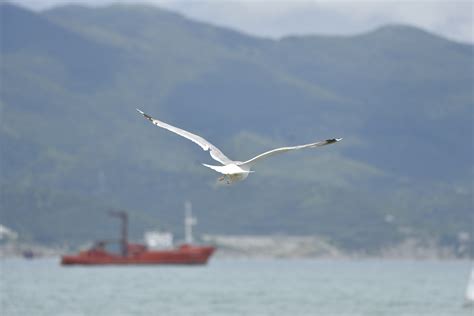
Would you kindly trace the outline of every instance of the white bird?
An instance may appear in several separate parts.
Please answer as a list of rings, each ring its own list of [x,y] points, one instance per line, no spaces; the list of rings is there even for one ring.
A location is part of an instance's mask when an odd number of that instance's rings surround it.
[[[199,136],[161,121],[154,118],[137,109],[138,112],[155,125],[168,130],[190,140],[200,146],[205,151],[209,151],[212,158],[223,165],[214,165],[202,164],[222,174],[223,176],[219,178],[219,181],[225,181],[225,183],[230,184],[246,179],[251,172],[251,168],[259,161],[263,159],[277,154],[299,149],[308,148],[313,148],[335,143],[341,141],[343,138],[335,138],[308,144],[286,147],[277,148],[258,155],[244,162],[231,160],[226,156],[215,146],[203,138]]]

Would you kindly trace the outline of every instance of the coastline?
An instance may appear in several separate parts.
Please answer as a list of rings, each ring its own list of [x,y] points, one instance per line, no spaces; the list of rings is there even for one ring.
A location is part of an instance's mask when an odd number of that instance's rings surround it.
[[[406,239],[399,243],[376,251],[356,250],[349,250],[340,248],[330,243],[327,239],[316,236],[270,235],[202,235],[198,243],[213,245],[218,249],[212,258],[235,259],[334,259],[348,260],[369,259],[420,260],[473,260],[472,251],[459,252],[458,248],[438,246],[434,240],[421,240],[413,238]],[[28,259],[36,258],[57,257],[68,253],[77,251],[78,247],[56,246],[50,246],[34,243],[16,241],[0,244],[0,259],[15,257],[22,257]]]

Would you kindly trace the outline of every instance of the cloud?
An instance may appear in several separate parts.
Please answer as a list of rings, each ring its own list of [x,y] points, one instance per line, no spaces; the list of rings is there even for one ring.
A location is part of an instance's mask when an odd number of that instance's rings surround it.
[[[142,3],[154,4],[158,6],[179,12],[189,17],[202,21],[232,28],[251,34],[260,36],[279,37],[295,34],[355,34],[367,31],[382,25],[392,23],[401,23],[416,26],[458,41],[474,42],[473,31],[473,2],[468,0],[461,1],[451,0],[423,0],[407,1],[381,0],[377,1],[309,0],[193,0],[141,0]],[[33,9],[43,9],[66,3],[80,3],[94,6],[115,3],[138,3],[132,0],[12,0]]]
[[[339,1],[314,1],[309,0],[291,1],[255,1],[246,0],[234,1],[206,1],[206,5],[201,2],[188,2],[177,0],[164,0],[163,5],[197,19],[235,28],[251,34],[263,36],[279,37],[291,34],[357,34],[385,24],[401,23],[420,27],[452,39],[473,42],[473,3],[469,1]]]

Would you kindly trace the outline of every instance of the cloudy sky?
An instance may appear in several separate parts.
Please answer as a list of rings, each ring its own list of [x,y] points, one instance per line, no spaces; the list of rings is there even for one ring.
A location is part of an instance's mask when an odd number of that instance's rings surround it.
[[[112,3],[143,3],[154,4],[163,8],[179,12],[189,17],[199,20],[236,29],[251,34],[276,38],[292,34],[355,34],[367,31],[384,24],[402,23],[417,26],[457,41],[474,43],[473,28],[474,0],[374,0],[370,1],[344,0],[140,0],[9,0],[35,10],[45,9],[58,5],[70,3],[93,5],[106,5]]]

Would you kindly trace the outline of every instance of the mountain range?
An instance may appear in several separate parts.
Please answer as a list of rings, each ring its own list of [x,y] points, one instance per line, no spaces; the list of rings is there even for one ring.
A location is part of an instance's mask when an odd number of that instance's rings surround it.
[[[449,40],[408,25],[390,25],[356,36],[289,36],[277,40],[250,36],[228,29],[191,20],[179,14],[144,5],[116,5],[94,8],[71,5],[35,12],[10,4],[1,4],[0,110],[1,186],[0,223],[19,232],[23,238],[45,244],[78,243],[115,234],[116,226],[106,215],[107,209],[127,209],[131,216],[131,235],[138,239],[144,230],[160,228],[180,232],[184,201],[191,201],[199,221],[199,233],[318,235],[342,249],[376,252],[413,237],[455,249],[463,232],[472,232],[473,127],[473,45]],[[200,165],[213,162],[207,154],[188,141],[151,125],[135,112],[136,107],[157,118],[205,137],[234,159],[244,160],[274,147],[307,143],[342,136],[344,141],[336,145],[279,156],[260,164],[246,181],[231,187],[215,186],[217,175]]]

